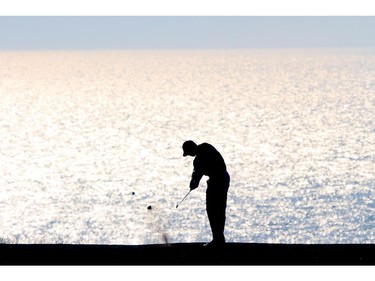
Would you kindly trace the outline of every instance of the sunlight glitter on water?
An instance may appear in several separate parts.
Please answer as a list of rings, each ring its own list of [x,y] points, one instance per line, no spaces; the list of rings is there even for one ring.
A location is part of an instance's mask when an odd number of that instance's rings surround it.
[[[334,50],[147,51],[57,52],[32,52],[0,53],[0,159],[1,209],[0,236],[15,243],[80,243],[125,244],[163,243],[166,236],[170,243],[210,241],[211,235],[205,209],[205,179],[177,210],[176,203],[187,193],[192,167],[192,158],[183,158],[181,146],[186,139],[212,143],[223,155],[231,175],[231,185],[228,195],[226,238],[230,242],[317,243],[374,243],[375,203],[375,124],[375,49],[341,49]]]

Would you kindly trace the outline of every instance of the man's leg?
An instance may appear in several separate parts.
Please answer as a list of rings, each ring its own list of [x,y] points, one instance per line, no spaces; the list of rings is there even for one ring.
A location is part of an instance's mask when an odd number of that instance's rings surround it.
[[[225,243],[224,231],[225,225],[225,221],[226,217],[225,215],[226,207],[227,195],[229,184],[229,176],[228,180],[223,182],[218,183],[208,182],[208,186],[206,194],[206,204],[207,212],[212,232],[213,237],[213,241],[219,243]]]

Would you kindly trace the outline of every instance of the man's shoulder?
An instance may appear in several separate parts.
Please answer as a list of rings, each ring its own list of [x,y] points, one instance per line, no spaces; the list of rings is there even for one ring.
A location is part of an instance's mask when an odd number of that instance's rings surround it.
[[[212,152],[210,153],[217,151],[215,148],[215,147],[208,143],[203,143],[199,145],[198,146],[198,154],[199,152],[203,153],[207,153]]]
[[[198,148],[203,149],[210,149],[214,148],[211,144],[207,143],[202,143],[198,145]]]

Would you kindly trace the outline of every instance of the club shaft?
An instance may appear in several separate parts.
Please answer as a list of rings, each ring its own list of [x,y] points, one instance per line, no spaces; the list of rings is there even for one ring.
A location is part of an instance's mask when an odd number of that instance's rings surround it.
[[[186,198],[190,193],[192,191],[190,190],[181,201],[177,204],[176,209]]]

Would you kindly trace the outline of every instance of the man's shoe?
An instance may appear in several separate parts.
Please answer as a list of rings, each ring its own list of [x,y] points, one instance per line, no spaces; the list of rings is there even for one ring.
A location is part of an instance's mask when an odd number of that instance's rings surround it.
[[[214,248],[223,247],[225,244],[225,240],[212,240],[212,241],[203,245],[205,247],[210,248]]]

